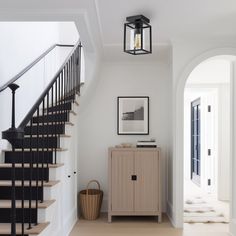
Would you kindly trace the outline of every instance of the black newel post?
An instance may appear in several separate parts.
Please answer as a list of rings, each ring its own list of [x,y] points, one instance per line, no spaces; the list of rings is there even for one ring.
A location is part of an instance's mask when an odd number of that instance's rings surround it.
[[[9,84],[9,88],[12,90],[12,121],[11,128],[14,129],[15,127],[15,92],[19,87],[19,86],[15,84],[11,84],[10,86]]]
[[[12,147],[12,151],[15,152],[15,147],[19,147],[19,143],[21,143],[24,136],[24,132],[22,129],[18,128],[15,127],[15,92],[19,87],[19,86],[15,84],[11,84],[8,86],[12,91],[12,119],[11,128],[7,130],[2,132],[2,138],[7,140],[11,143]],[[15,161],[13,157],[12,159],[12,170],[11,172],[12,178],[11,207],[11,234],[12,236],[16,236],[16,205],[15,186]]]
[[[16,128],[15,125],[15,92],[19,87],[18,85],[14,84],[10,84],[8,87],[11,89],[12,93],[12,117],[11,128],[10,128],[7,130],[2,132],[2,138],[7,140],[11,143],[12,147],[14,147],[15,148],[20,146],[22,142],[21,142],[24,136],[24,130],[20,128]]]

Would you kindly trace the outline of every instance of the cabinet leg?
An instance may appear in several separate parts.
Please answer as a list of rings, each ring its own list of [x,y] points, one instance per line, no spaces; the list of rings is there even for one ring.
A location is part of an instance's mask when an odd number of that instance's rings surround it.
[[[112,221],[112,215],[108,213],[108,223],[111,223]]]
[[[158,216],[158,223],[161,223],[162,221],[162,216],[161,212]]]

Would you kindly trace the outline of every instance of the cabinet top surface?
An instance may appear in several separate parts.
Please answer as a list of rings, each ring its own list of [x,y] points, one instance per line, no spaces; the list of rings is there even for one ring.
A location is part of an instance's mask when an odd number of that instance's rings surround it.
[[[129,147],[109,147],[109,150],[112,151],[160,151],[160,147],[152,148],[145,148]]]

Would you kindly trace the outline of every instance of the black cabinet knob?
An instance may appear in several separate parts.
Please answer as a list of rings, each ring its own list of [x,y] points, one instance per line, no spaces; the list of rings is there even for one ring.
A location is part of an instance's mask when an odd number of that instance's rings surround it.
[[[68,175],[68,179],[69,178],[72,176]]]
[[[131,178],[132,181],[136,181],[137,179],[137,175],[132,175]]]

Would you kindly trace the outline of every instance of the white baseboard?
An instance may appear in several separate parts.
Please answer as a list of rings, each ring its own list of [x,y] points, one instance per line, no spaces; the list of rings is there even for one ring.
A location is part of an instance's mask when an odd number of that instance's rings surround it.
[[[231,236],[236,236],[236,219],[232,219],[230,222],[229,233]]]
[[[64,234],[62,235],[69,236],[70,233],[77,222],[78,219],[77,214],[77,208],[74,208],[70,215],[66,220],[64,224]]]
[[[173,217],[173,206],[168,200],[167,203],[167,209],[166,213],[173,227],[175,227],[175,223]]]

